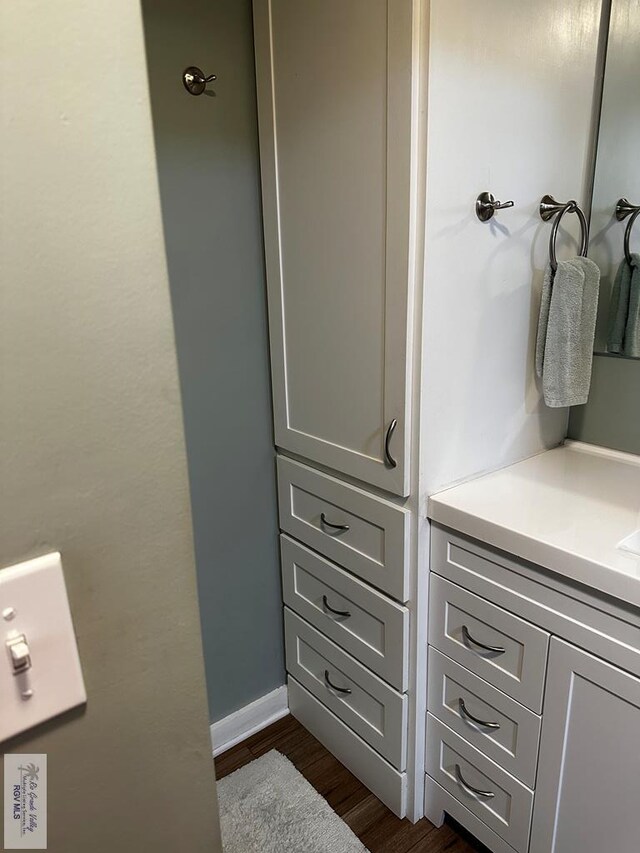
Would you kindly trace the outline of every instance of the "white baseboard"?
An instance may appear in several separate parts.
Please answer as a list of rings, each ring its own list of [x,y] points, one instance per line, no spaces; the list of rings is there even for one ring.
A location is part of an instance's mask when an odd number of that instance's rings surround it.
[[[212,746],[214,757],[234,746],[253,734],[261,730],[289,713],[287,685],[284,685],[210,726]]]

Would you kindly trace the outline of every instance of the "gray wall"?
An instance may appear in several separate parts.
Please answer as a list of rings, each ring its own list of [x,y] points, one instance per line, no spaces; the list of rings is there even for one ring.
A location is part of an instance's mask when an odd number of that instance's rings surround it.
[[[194,522],[199,591],[211,716],[215,721],[284,683],[281,594],[277,545],[277,518],[262,237],[251,0],[143,0],[143,5],[159,176],[184,408]],[[191,97],[182,87],[181,71],[192,63],[219,77],[210,89],[216,96]]]
[[[588,405],[572,408],[569,426],[569,437],[613,448],[619,450],[640,454],[640,361],[603,356],[594,356],[592,384]]]
[[[197,604],[184,436],[156,175],[140,9],[128,0],[78,0],[72,3],[23,0],[0,5],[0,50],[7,72],[28,67],[34,85],[16,85],[15,74],[6,72],[1,78],[0,254],[0,567],[55,549],[61,551],[89,704],[3,744],[3,752],[48,753],[48,850],[52,853],[220,852]]]

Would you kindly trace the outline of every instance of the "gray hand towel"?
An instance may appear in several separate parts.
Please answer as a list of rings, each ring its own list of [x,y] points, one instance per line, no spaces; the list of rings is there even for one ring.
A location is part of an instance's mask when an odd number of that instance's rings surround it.
[[[537,376],[541,379],[543,374],[544,356],[548,324],[551,295],[554,273],[549,263],[544,273],[538,328],[537,333],[535,366]]]
[[[612,291],[610,309],[610,320],[607,347],[608,352],[616,354],[625,354],[625,340],[630,312],[631,291],[633,274],[636,273],[635,289],[636,293],[634,305],[638,306],[638,296],[637,292],[640,287],[640,280],[638,276],[638,266],[640,266],[640,256],[633,254],[631,267],[624,258],[615,277]],[[630,331],[633,337],[633,321],[632,319]],[[639,335],[636,330],[636,340]]]
[[[628,357],[640,358],[640,255],[632,253],[632,267],[630,287],[628,313],[625,327],[624,344],[624,355]]]
[[[587,402],[590,387],[600,274],[599,269],[595,263],[587,258],[578,257],[567,261],[559,262],[554,276],[549,267],[545,272],[539,322],[536,355],[536,372],[541,376],[545,403],[550,407],[563,407],[583,404]]]

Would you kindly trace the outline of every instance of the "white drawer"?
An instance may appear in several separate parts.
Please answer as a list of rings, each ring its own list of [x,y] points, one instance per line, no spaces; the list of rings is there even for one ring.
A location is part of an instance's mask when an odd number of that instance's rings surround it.
[[[400,771],[405,771],[406,762],[407,696],[394,690],[290,610],[285,607],[285,643],[287,671]]]
[[[293,678],[288,677],[288,695],[290,712],[313,735],[345,766],[397,816],[403,818],[406,813],[407,785],[407,774],[399,772],[394,768]]]
[[[288,458],[279,456],[277,461],[280,526],[282,530],[294,536],[355,574],[401,601],[408,600],[408,564],[410,525],[410,511]]]
[[[525,853],[528,844],[533,802],[533,792],[494,763],[433,716],[428,713],[427,726],[426,769],[430,776],[520,853]]]
[[[432,573],[430,578],[429,643],[537,713],[541,713],[549,638],[549,634],[533,625]]]
[[[435,781],[427,774],[425,774],[425,785],[424,816],[436,826],[441,826],[444,821],[446,815],[450,815],[493,853],[514,853],[514,848],[508,844],[455,797]]]
[[[431,646],[429,650],[428,673],[428,711],[509,772],[531,788],[535,786],[541,718],[525,707],[441,653]]]
[[[326,635],[401,692],[407,691],[408,673],[408,645],[409,611],[314,552],[281,534],[281,545],[283,596],[285,603]]]

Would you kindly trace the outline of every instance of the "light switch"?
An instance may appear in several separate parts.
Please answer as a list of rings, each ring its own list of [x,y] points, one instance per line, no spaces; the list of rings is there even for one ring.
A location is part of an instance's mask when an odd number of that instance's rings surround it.
[[[60,553],[51,554],[0,570],[0,742],[86,702],[86,694],[65,584]]]
[[[8,639],[7,644],[10,653],[12,666],[14,676],[27,671],[31,666],[29,647],[24,635],[18,635],[17,637]]]

